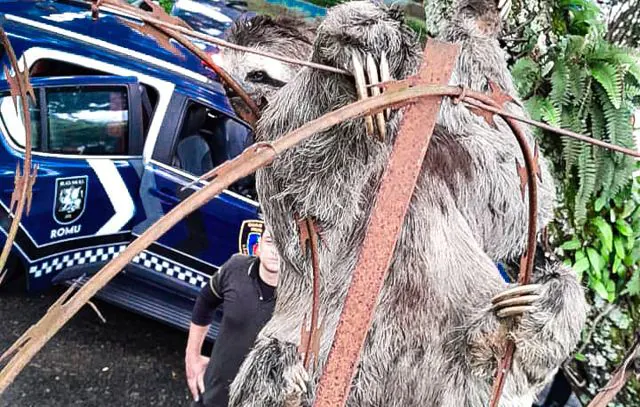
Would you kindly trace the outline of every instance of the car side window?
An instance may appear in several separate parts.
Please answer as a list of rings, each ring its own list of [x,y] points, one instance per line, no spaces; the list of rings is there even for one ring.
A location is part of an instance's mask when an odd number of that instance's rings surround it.
[[[45,94],[47,106],[47,137],[48,145],[45,152],[65,154],[92,155],[126,155],[128,151],[129,125],[127,88],[122,86],[97,86],[95,87],[73,87],[47,88]]]
[[[32,121],[32,150],[36,152],[75,155],[127,155],[129,143],[129,113],[127,88],[123,86],[75,86],[53,87],[45,88],[45,122],[41,123],[42,112],[38,101],[34,103],[30,101],[30,113]],[[24,148],[25,135],[22,123],[22,111],[20,103],[16,112],[11,95],[6,94],[0,100],[0,111],[3,122],[15,144]]]
[[[43,58],[34,63],[31,68],[30,73],[30,78],[47,77],[91,76],[103,76],[111,73],[89,68],[71,63],[58,60]],[[159,95],[157,90],[151,86],[140,82],[139,87],[142,105],[143,141],[146,139],[155,111],[158,101]]]
[[[171,165],[188,173],[195,176],[200,176],[229,160],[234,158],[243,152],[245,148],[252,144],[254,140],[252,131],[244,124],[203,105],[196,102],[189,102],[178,136],[174,149]],[[230,187],[231,190],[242,195],[255,199],[255,182],[252,175],[237,182]]]

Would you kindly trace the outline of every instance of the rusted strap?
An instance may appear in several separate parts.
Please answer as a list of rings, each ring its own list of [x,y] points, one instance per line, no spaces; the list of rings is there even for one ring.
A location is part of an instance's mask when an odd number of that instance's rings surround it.
[[[395,247],[427,150],[440,108],[442,97],[423,98],[407,109],[387,167],[384,173],[376,201],[368,223],[366,235],[358,259],[326,366],[320,382],[315,403],[316,407],[342,407],[346,402],[361,350],[372,321],[377,301],[391,262]],[[459,50],[459,46],[428,40],[425,50],[423,62],[418,75],[420,82],[427,84],[448,84]]]
[[[304,318],[301,330],[301,338],[298,350],[303,357],[303,364],[306,370],[309,368],[309,364],[311,357],[313,357],[314,367],[317,367],[320,344],[320,340],[322,335],[322,328],[318,325],[319,305],[319,281],[320,275],[318,251],[319,229],[316,223],[308,217],[298,220],[298,224],[300,236],[301,249],[304,254],[310,249],[311,253],[313,278],[312,283],[312,308],[310,329],[307,329],[307,317]]]

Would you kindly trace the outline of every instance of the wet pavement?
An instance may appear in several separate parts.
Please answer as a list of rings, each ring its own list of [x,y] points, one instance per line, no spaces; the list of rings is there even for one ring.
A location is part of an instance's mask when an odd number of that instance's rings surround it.
[[[190,398],[185,381],[183,360],[187,334],[183,332],[102,302],[95,301],[107,321],[104,325],[93,310],[87,306],[68,323],[41,351],[0,398],[0,407],[135,406],[189,406]],[[9,291],[0,288],[0,353],[13,343],[31,324],[39,319],[63,291],[60,287],[43,295],[29,296],[13,288]]]

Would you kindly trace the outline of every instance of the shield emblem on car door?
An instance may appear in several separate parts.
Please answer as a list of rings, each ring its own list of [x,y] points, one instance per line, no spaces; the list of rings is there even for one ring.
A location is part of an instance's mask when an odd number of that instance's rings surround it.
[[[83,213],[85,209],[87,190],[88,176],[82,176],[78,177],[57,178],[55,181],[55,196],[53,212],[55,221],[60,224],[64,225],[69,224],[77,220]]]

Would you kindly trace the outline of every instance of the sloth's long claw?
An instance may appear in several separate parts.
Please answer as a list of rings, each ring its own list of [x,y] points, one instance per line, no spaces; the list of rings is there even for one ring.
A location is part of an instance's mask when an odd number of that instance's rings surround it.
[[[538,284],[529,284],[527,285],[517,286],[506,290],[496,295],[492,299],[492,305],[500,302],[507,298],[521,296],[531,295],[535,295],[542,286]]]
[[[523,295],[525,296],[518,297],[508,298],[499,302],[498,302],[493,305],[493,309],[497,310],[503,308],[515,306],[526,306],[533,305],[541,297],[538,295]]]
[[[368,98],[368,93],[366,87],[366,81],[363,64],[356,52],[352,53],[352,59],[353,71],[358,99],[361,100]],[[364,116],[366,131],[367,136],[372,136],[374,133],[374,129],[373,120],[371,116]]]
[[[380,78],[381,82],[388,82],[392,80],[391,76],[390,71],[388,60],[385,52],[384,51],[381,53],[380,68]],[[385,114],[386,120],[390,120],[390,113],[391,113],[390,109],[385,109]]]
[[[380,82],[378,75],[378,68],[372,55],[367,53],[366,59],[368,80],[369,80],[369,85],[374,85]],[[375,114],[378,133],[378,137],[381,142],[385,140],[386,132],[386,124],[383,112],[379,112]],[[375,86],[370,87],[371,92],[371,96],[376,96],[381,93],[379,87]]]

